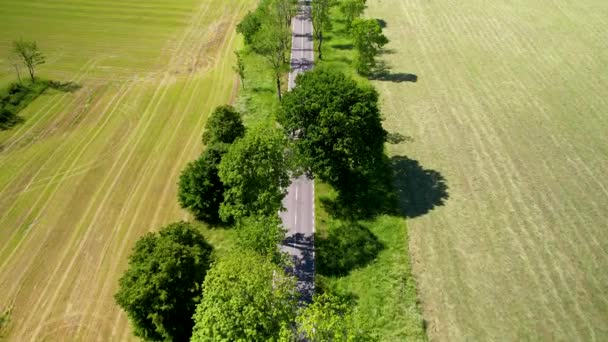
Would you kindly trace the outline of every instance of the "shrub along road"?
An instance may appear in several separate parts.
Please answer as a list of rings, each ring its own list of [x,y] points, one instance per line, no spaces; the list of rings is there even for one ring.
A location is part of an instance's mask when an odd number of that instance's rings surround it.
[[[304,301],[311,301],[314,288],[314,182],[305,175],[293,180],[283,201],[283,206],[287,209],[280,214],[284,225],[288,231],[282,249],[290,255],[295,265],[294,272],[298,279],[297,285]],[[297,75],[312,68],[314,59],[311,12],[311,7],[307,5],[301,5],[299,14],[293,19],[292,34],[291,71],[289,75],[289,90],[294,88]]]

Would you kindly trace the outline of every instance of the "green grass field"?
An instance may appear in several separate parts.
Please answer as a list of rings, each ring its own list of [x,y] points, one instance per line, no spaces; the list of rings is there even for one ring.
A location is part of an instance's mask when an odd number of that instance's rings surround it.
[[[13,39],[35,39],[47,57],[47,63],[38,70],[41,77],[62,82],[74,81],[83,87],[74,93],[47,91],[19,114],[25,121],[9,130],[0,132],[0,294],[0,311],[13,306],[5,337],[13,341],[48,340],[123,340],[132,338],[127,319],[115,304],[112,297],[132,246],[139,236],[164,224],[188,217],[176,204],[176,183],[180,170],[201,151],[200,135],[208,113],[216,106],[232,101],[236,94],[233,51],[241,44],[234,31],[235,23],[256,3],[252,0],[221,1],[217,0],[134,1],[94,0],[1,0],[0,5],[2,37],[0,41],[0,87],[16,80],[6,59]],[[223,233],[209,232],[208,237],[219,246],[231,244]]]
[[[608,339],[608,128],[608,48],[604,32],[608,22],[608,2],[599,0],[563,1],[453,1],[383,0],[369,2],[368,17],[384,19],[391,52],[382,57],[393,68],[384,81],[374,81],[382,95],[386,130],[411,137],[397,145],[387,145],[391,155],[408,157],[419,162],[423,181],[415,185],[420,193],[431,192],[434,179],[443,176],[448,187],[449,197],[442,206],[431,196],[413,197],[418,209],[408,221],[413,268],[430,338],[439,341],[485,340],[523,340],[600,341]]]

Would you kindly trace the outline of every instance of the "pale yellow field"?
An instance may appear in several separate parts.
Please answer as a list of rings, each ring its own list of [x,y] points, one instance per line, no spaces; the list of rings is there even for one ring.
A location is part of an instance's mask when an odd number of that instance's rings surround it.
[[[113,297],[130,249],[139,236],[164,224],[188,217],[177,205],[176,184],[181,168],[201,150],[200,137],[207,115],[214,107],[231,101],[236,91],[232,52],[241,44],[233,29],[237,22],[256,2],[252,0],[113,1],[69,0],[50,1],[34,0],[1,0],[0,51],[8,52],[12,39],[35,39],[47,55],[48,63],[39,70],[44,78],[78,82],[83,87],[75,93],[48,93],[39,98],[21,113],[26,122],[8,131],[0,132],[0,309],[14,307],[6,337],[12,341],[68,340],[103,341],[132,339],[132,335],[125,315],[114,303]],[[0,61],[0,82],[4,85],[14,78],[3,54]]]
[[[382,94],[386,130],[412,137],[413,141],[389,146],[390,153],[417,160],[425,169],[438,171],[446,180],[449,196],[444,206],[435,206],[429,213],[408,219],[414,271],[430,338],[439,341],[554,341],[608,341],[608,130],[608,2],[604,0],[517,0],[513,1],[379,0],[369,2],[368,16],[385,20],[387,33],[394,53],[383,56],[393,67],[393,80],[412,80],[398,73],[417,74],[418,82],[374,82]]]

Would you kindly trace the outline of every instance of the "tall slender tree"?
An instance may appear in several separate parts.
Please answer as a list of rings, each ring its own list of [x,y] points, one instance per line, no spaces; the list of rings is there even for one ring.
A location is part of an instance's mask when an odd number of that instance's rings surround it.
[[[380,25],[377,20],[371,19],[356,19],[353,23],[352,30],[352,34],[357,52],[356,64],[356,68],[359,73],[363,75],[368,75],[376,65],[375,59],[382,49],[390,41],[383,33]]]
[[[271,68],[276,84],[277,95],[280,102],[282,99],[282,86],[281,77],[282,73],[285,69],[285,65],[286,47],[284,41],[277,37],[284,36],[286,31],[288,34],[288,28],[281,26],[267,24],[262,26],[261,30],[256,35],[254,41],[254,51],[264,57]]]
[[[318,42],[317,46],[318,54],[318,58],[322,60],[322,47],[325,30],[331,30],[332,26],[330,11],[333,4],[333,0],[315,0],[312,5],[312,13],[313,29],[315,37]]]
[[[19,40],[13,42],[14,51],[22,60],[28,69],[32,83],[35,81],[35,75],[36,67],[45,63],[46,61],[45,57],[39,49],[35,41],[29,41]]]
[[[349,31],[352,26],[353,21],[361,16],[365,10],[366,6],[366,0],[343,0],[340,4],[340,9],[345,17],[346,21],[346,27]]]

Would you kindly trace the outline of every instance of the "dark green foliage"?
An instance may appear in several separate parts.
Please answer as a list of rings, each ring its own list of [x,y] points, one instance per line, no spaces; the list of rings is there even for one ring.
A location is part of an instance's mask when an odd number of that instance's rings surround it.
[[[261,127],[247,132],[244,138],[237,140],[223,157],[219,167],[219,176],[226,189],[224,193],[224,201],[220,209],[220,216],[224,221],[232,218],[237,219],[248,216],[256,215],[265,216],[275,215],[282,206],[281,202],[285,194],[285,189],[289,184],[288,163],[285,157],[286,140],[281,132],[272,128]]]
[[[237,243],[240,248],[251,250],[262,256],[263,256],[276,263],[282,262],[282,255],[278,248],[285,238],[285,231],[277,214],[270,216],[254,216],[245,218],[239,221],[237,228]]]
[[[382,28],[376,19],[356,19],[353,23],[352,30],[352,34],[354,41],[354,45],[358,54],[355,63],[356,70],[362,75],[369,75],[372,70],[376,65],[375,58],[389,41],[386,36],[382,33]]]
[[[23,121],[17,114],[30,103],[43,93],[48,88],[50,83],[46,81],[36,81],[33,83],[12,83],[4,92],[0,94],[0,130],[5,130]]]
[[[332,221],[323,235],[319,235],[315,237],[315,241],[317,270],[321,275],[335,276],[346,275],[353,269],[364,266],[376,258],[378,254],[384,247],[374,234],[370,232],[368,228],[356,222]]]
[[[146,340],[159,341],[186,341],[190,338],[194,324],[192,316],[202,296],[202,285],[210,265],[212,248],[200,233],[188,223],[180,222],[163,227],[158,233],[148,233],[137,242],[129,258],[128,268],[119,281],[119,291],[114,295],[117,302],[127,313],[132,323],[136,335]]]
[[[384,159],[383,149],[386,133],[382,127],[380,113],[378,107],[378,94],[373,88],[360,86],[353,80],[341,73],[328,69],[318,68],[313,71],[298,76],[297,85],[294,90],[285,96],[280,117],[280,121],[289,136],[298,136],[294,143],[304,163],[322,180],[329,183],[341,192],[353,191],[361,181],[367,178]]]
[[[237,139],[245,135],[245,127],[242,121],[241,114],[231,106],[225,105],[216,108],[208,120],[202,138],[202,142],[207,145],[219,143],[231,144]]]
[[[22,61],[28,69],[32,83],[35,81],[35,68],[40,65],[44,64],[46,62],[45,57],[39,50],[35,41],[28,41],[21,40],[13,42],[13,51]]]
[[[262,24],[259,10],[252,12],[250,11],[242,20],[237,26],[236,31],[243,35],[246,44],[250,45],[253,43],[253,39],[255,35],[261,27]]]
[[[204,298],[198,306],[194,318],[196,322],[191,340],[195,342],[212,341],[277,341],[287,328],[295,319],[297,293],[296,295],[295,279],[286,275],[282,269],[263,257],[251,251],[245,250],[229,256],[213,265],[204,282]]]
[[[225,189],[218,175],[218,167],[223,155],[227,150],[226,144],[216,144],[207,148],[201,156],[197,160],[190,162],[182,172],[179,179],[178,200],[182,208],[187,209],[194,215],[196,219],[203,221],[210,224],[218,224],[222,222],[219,216],[219,209],[221,204],[224,200],[223,194]]]

